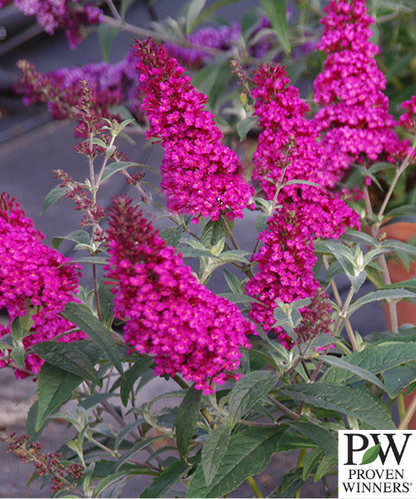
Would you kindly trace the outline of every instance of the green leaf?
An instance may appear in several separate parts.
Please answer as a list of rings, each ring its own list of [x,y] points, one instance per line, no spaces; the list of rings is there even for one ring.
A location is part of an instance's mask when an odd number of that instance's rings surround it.
[[[103,479],[98,485],[94,492],[94,497],[99,497],[102,492],[108,487],[115,482],[117,482],[121,480],[126,475],[124,471],[123,472],[119,472],[114,474],[112,474]],[[118,497],[118,495],[114,495],[113,497]],[[103,497],[105,496],[100,496]]]
[[[302,472],[302,477],[305,482],[319,461],[321,460],[325,453],[325,449],[320,448],[313,449],[306,455]]]
[[[91,242],[89,233],[83,230],[77,230],[72,232],[65,236],[56,236],[52,238],[52,244],[55,249],[59,249],[59,248],[64,240],[76,242],[78,246],[79,244],[83,245],[90,246]]]
[[[378,456],[380,451],[381,445],[379,442],[378,444],[366,450],[366,451],[363,456],[361,464],[362,465],[370,464],[376,460]]]
[[[154,479],[150,487],[144,490],[140,497],[143,498],[147,498],[164,497],[173,485],[178,482],[180,478],[186,474],[191,467],[188,463],[183,460],[179,460],[174,462],[165,468],[160,475],[155,478]]]
[[[28,443],[38,441],[44,430],[51,422],[51,419],[46,419],[37,432],[36,429],[36,422],[37,418],[39,401],[37,399],[29,410],[28,415],[26,421],[26,434],[30,436]]]
[[[363,350],[359,352],[355,352],[341,359],[347,360],[348,364],[364,369],[374,375],[382,373],[392,368],[416,359],[416,343],[390,341],[380,344],[375,344],[369,345]],[[323,381],[330,383],[346,383],[350,384],[361,380],[361,374],[354,373],[351,369],[347,370],[336,366],[329,368],[322,378]]]
[[[206,4],[206,0],[192,0],[187,13],[186,22],[185,34],[188,35],[192,32],[194,26],[197,19],[203,10]]]
[[[243,0],[218,0],[218,1],[211,5],[202,12],[194,24],[194,27],[199,24],[205,19],[219,9],[230,4],[235,3],[242,1]]]
[[[267,222],[268,218],[266,214],[262,213],[261,213],[257,216],[256,221],[256,227],[258,232],[261,233],[267,229]]]
[[[94,368],[94,362],[82,350],[82,349],[72,343],[68,344],[69,343],[51,341],[47,341],[36,344],[31,347],[33,351],[51,365],[85,378],[95,383],[101,387],[102,386],[102,382]]]
[[[227,270],[223,269],[225,279],[229,287],[231,293],[239,294],[240,288],[240,282],[236,276]]]
[[[293,428],[301,433],[306,437],[312,440],[317,444],[322,447],[328,452],[333,455],[338,455],[338,443],[336,438],[326,429],[320,426],[311,423],[303,422],[299,422],[292,426]]]
[[[293,179],[285,183],[284,186],[293,185],[307,185],[316,187],[320,189],[322,189],[322,186],[319,184],[315,182],[297,179]]]
[[[183,225],[180,225],[176,227],[168,227],[164,229],[160,232],[160,237],[165,240],[166,244],[175,248],[175,250],[178,246],[180,242],[182,236],[183,230]]]
[[[128,424],[120,429],[120,431],[117,436],[114,445],[114,450],[117,450],[120,445],[128,434],[138,426],[142,424],[144,420],[142,419],[138,419]]]
[[[71,260],[70,264],[74,263],[87,264],[101,265],[105,265],[109,262],[106,258],[100,257],[95,257],[97,256],[93,257],[84,257],[76,259]]]
[[[109,329],[102,324],[92,313],[88,308],[81,304],[73,302],[69,302],[65,308],[65,313],[70,321],[77,325],[78,327],[92,338],[109,358],[120,374],[123,374],[123,368],[120,360],[120,356],[116,345]]]
[[[115,162],[107,165],[104,170],[103,174],[101,178],[100,183],[101,184],[106,180],[116,173],[122,170],[125,170],[130,167],[142,167],[149,168],[153,170],[153,168],[149,167],[149,166],[133,162],[129,162],[121,161],[119,162]]]
[[[46,196],[39,215],[41,215],[51,206],[66,194],[67,190],[67,188],[63,188],[58,185],[47,194]]]
[[[372,291],[366,294],[353,302],[352,303],[348,310],[348,317],[350,316],[360,308],[365,305],[372,302],[385,300],[389,299],[394,300],[398,300],[406,298],[411,298],[416,299],[416,293],[408,290],[402,289],[384,289]]]
[[[205,226],[202,232],[201,237],[201,242],[204,247],[210,250],[212,247],[217,245],[217,243],[227,235],[223,224],[221,220],[214,221],[210,220]],[[230,223],[233,224],[233,222]]]
[[[18,367],[22,369],[26,369],[25,362],[25,350],[23,344],[20,344],[14,348],[10,354],[14,362],[17,366]]]
[[[134,365],[130,369],[124,373],[123,378],[121,384],[121,388],[120,392],[122,403],[126,407],[128,402],[130,393],[134,385],[138,378],[142,376],[152,366],[154,361],[152,357],[145,357],[136,361]]]
[[[245,139],[248,132],[255,126],[258,121],[258,117],[250,116],[240,121],[237,125],[237,130],[240,140],[240,142],[244,140]]]
[[[282,428],[254,428],[250,427],[238,432],[231,436],[228,448],[210,485],[206,486],[204,470],[202,466],[198,467],[190,483],[186,497],[190,498],[213,497],[221,497],[234,490],[248,477],[262,472],[271,459],[276,450],[283,433]]]
[[[246,295],[239,293],[232,293],[227,292],[223,293],[219,293],[217,296],[226,298],[229,301],[233,303],[249,303],[247,302],[257,303],[261,304],[262,303],[258,300],[247,295]]]
[[[120,31],[120,28],[114,28],[104,23],[99,25],[98,29],[98,33],[100,45],[104,61],[109,63],[109,57],[112,46],[116,38]]]
[[[113,321],[114,301],[114,296],[111,292],[111,286],[107,284],[105,278],[102,278],[100,281],[98,291],[100,307],[103,320],[105,325],[111,327]]]
[[[319,383],[309,384],[286,385],[279,388],[283,393],[298,400],[301,400],[313,406],[336,411],[344,414],[349,415],[366,422],[377,429],[397,429],[389,413],[384,404],[378,399],[372,396],[371,392],[364,388],[354,388],[344,385],[332,383],[320,382]]]
[[[355,230],[347,230],[343,236],[343,240],[355,242],[360,244],[364,244],[374,248],[376,246],[380,243],[376,239],[369,235],[363,232]]]
[[[231,426],[229,420],[219,426],[209,433],[208,437],[205,441],[202,450],[202,456],[201,463],[204,471],[205,481],[207,486],[210,485],[218,469],[227,450],[231,433]]]
[[[383,373],[383,377],[386,388],[387,393],[389,397],[393,399],[397,397],[402,391],[406,387],[411,383],[416,380],[416,366],[411,366],[401,365],[388,370]]]
[[[349,357],[340,358],[333,356],[329,355],[325,356],[323,355],[318,358],[325,363],[340,368],[345,369],[356,375],[359,378],[370,382],[382,389],[384,392],[386,389],[382,382],[372,373],[366,369],[350,363],[344,359]]]
[[[125,16],[130,7],[137,1],[135,0],[121,0],[120,10],[120,14],[123,20],[125,19]]]
[[[328,455],[326,455],[321,462],[316,471],[314,478],[314,482],[316,483],[320,480],[336,465],[337,465],[338,460],[338,456]]]
[[[212,253],[206,250],[202,249],[186,247],[182,247],[178,249],[179,253],[181,253],[184,258],[189,257],[201,257],[218,259],[220,258],[216,256]]]
[[[114,473],[118,471],[125,462],[129,459],[135,454],[141,450],[151,445],[162,438],[166,438],[166,435],[160,435],[153,437],[145,438],[137,442],[117,460],[118,461],[113,462],[113,467],[112,472]]]
[[[296,497],[297,492],[303,487],[304,483],[303,478],[302,480],[301,470],[297,468],[297,470],[287,473],[283,478],[281,485],[274,490],[270,496],[273,497],[282,499],[287,498],[292,498]]]
[[[181,404],[178,409],[177,415],[175,420],[176,434],[176,438],[179,451],[181,458],[187,458],[189,451],[189,445],[193,436],[199,416],[199,412],[201,407],[202,397],[202,391],[195,388],[194,384],[187,392]]]
[[[76,375],[70,372],[60,369],[45,362],[42,366],[39,375],[37,392],[38,390],[39,402],[38,411],[35,428],[35,431],[39,431],[42,426],[51,413],[59,406],[70,398],[74,389],[76,388],[84,381],[82,377]]]
[[[237,381],[231,392],[229,401],[230,421],[232,426],[238,422],[244,415],[270,391],[277,382],[279,378],[279,375],[265,371],[255,371],[245,375]]]
[[[277,34],[284,50],[286,54],[290,54],[291,49],[289,41],[288,32],[287,9],[286,0],[260,0],[261,5]]]

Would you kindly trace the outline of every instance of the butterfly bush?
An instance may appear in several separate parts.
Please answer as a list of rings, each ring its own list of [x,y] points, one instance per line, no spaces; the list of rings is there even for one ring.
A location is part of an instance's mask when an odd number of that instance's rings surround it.
[[[242,165],[236,153],[220,142],[223,136],[215,123],[213,114],[204,109],[208,97],[198,92],[190,83],[190,77],[182,75],[186,70],[178,65],[177,61],[168,55],[165,49],[151,41],[137,43],[137,54],[140,59],[138,66],[143,91],[145,95],[142,108],[148,119],[150,128],[146,138],[157,138],[165,151],[165,156],[161,167],[162,179],[161,187],[167,198],[167,209],[174,212],[191,214],[197,218],[210,216],[216,221],[222,213],[230,219],[243,218],[243,211],[254,192],[242,176]]]
[[[320,143],[325,167],[322,172],[322,184],[333,188],[343,178],[353,162],[364,163],[373,163],[380,159],[393,162],[395,158],[405,156],[408,143],[401,144],[394,131],[395,121],[389,113],[389,102],[383,91],[386,86],[385,76],[377,67],[375,56],[380,51],[370,40],[373,34],[370,27],[375,21],[368,14],[365,0],[357,0],[351,3],[346,0],[332,1],[325,9],[327,14],[322,21],[325,27],[322,38],[317,47],[328,54],[322,73],[318,75],[314,83],[315,101],[323,106],[312,121],[314,127],[325,134]]]
[[[25,350],[40,342],[50,340],[74,328],[73,324],[58,315],[68,302],[74,301],[73,293],[77,290],[81,267],[77,264],[70,264],[71,260],[43,243],[44,236],[36,230],[32,220],[26,217],[24,212],[13,198],[3,192],[0,196],[0,259],[2,263],[0,270],[0,308],[5,308],[10,322],[8,326],[0,325],[0,337],[11,332],[10,325],[15,318],[25,316],[28,312],[28,308],[35,312],[32,316],[33,324],[28,335],[22,340]],[[32,373],[38,373],[44,361],[37,354],[27,354],[25,362],[27,372],[21,369],[16,369],[16,377],[25,377]],[[83,332],[73,332],[60,337],[58,341],[69,342],[87,337]],[[0,360],[0,368],[8,365],[10,360]]]
[[[44,73],[36,70],[34,64],[26,60],[19,61],[18,66],[22,73],[21,77],[14,87],[15,91],[23,96],[23,101],[27,106],[39,102],[46,102],[54,120],[74,119],[77,115],[77,108],[84,91],[84,82],[88,82],[95,99],[95,112],[104,118],[117,118],[117,111],[116,106],[125,105],[138,121],[142,121],[139,74],[136,69],[136,59],[133,54],[133,49],[129,53],[122,61],[115,64],[105,62],[93,63],[80,67],[60,68],[54,72]]]
[[[416,96],[414,96],[409,100],[404,102],[401,107],[408,110],[400,116],[398,121],[398,125],[402,126],[403,128],[414,135],[416,135]]]
[[[14,0],[14,4],[20,12],[27,16],[36,16],[36,23],[43,27],[44,31],[52,35],[57,29],[64,30],[71,48],[75,49],[85,36],[85,32],[84,25],[97,25],[103,21],[103,11],[91,3],[84,3],[78,0]],[[0,0],[0,8],[9,3],[9,0]]]
[[[197,389],[203,389],[205,393],[214,393],[213,383],[223,383],[227,378],[227,372],[238,368],[241,356],[240,347],[249,348],[250,344],[247,335],[255,332],[255,326],[247,321],[236,306],[224,298],[218,297],[198,282],[190,267],[184,265],[180,254],[172,247],[167,245],[139,210],[131,205],[131,200],[127,198],[117,198],[111,211],[110,225],[108,233],[110,261],[107,267],[107,278],[115,282],[115,315],[126,321],[124,328],[124,337],[129,346],[140,353],[152,353],[155,357],[155,374],[168,374],[172,376],[178,373],[195,382]]]
[[[254,303],[250,315],[255,322],[263,324],[266,331],[273,329],[274,320],[273,312],[277,305],[275,299],[288,303],[298,299],[314,297],[320,288],[318,281],[313,277],[313,268],[316,262],[313,241],[317,238],[339,238],[344,232],[346,227],[359,227],[358,215],[336,194],[330,193],[321,183],[321,173],[325,167],[321,158],[321,149],[318,143],[319,136],[312,123],[306,120],[305,115],[309,110],[308,105],[301,100],[297,89],[289,85],[289,79],[281,66],[262,66],[255,74],[253,96],[256,100],[255,111],[262,129],[253,159],[255,166],[253,177],[258,179],[267,199],[274,200],[280,206],[268,221],[267,228],[260,236],[263,246],[253,258],[258,264],[258,272],[247,284],[246,293],[262,301],[263,305]],[[281,329],[276,328],[279,338],[287,347],[292,342]]]
[[[173,42],[166,42],[164,45],[166,51],[180,63],[190,68],[196,69],[200,69],[206,65],[214,56],[206,50],[202,50],[196,47],[202,47],[210,49],[223,50],[230,50],[238,45],[241,35],[241,29],[238,24],[234,23],[230,26],[223,26],[219,28],[209,27],[200,28],[187,37],[187,41],[197,48],[191,47],[185,47],[178,45]]]

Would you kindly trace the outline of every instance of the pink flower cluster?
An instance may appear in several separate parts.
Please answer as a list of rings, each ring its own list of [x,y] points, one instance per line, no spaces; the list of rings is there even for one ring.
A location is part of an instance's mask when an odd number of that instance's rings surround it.
[[[196,383],[196,387],[207,393],[214,393],[212,383],[222,383],[227,377],[227,372],[238,367],[241,355],[238,347],[251,347],[246,335],[255,332],[255,327],[244,318],[238,308],[224,298],[218,297],[198,282],[189,266],[184,265],[180,254],[176,254],[173,247],[168,246],[136,207],[131,206],[131,199],[118,197],[112,210],[109,231],[109,251],[111,258],[107,268],[107,277],[115,281],[115,315],[126,321],[124,328],[126,342],[134,349],[141,353],[152,353],[155,357],[155,373],[173,375],[179,373]]]
[[[83,3],[79,0],[14,0],[14,3],[18,10],[27,16],[31,16],[36,15],[36,22],[48,33],[52,35],[57,29],[64,29],[71,48],[75,49],[85,36],[83,29],[84,25],[95,25],[103,22],[103,14],[102,10],[91,3]],[[0,8],[9,3],[11,0],[0,0]]]
[[[325,107],[319,111],[313,120],[313,125],[318,131],[326,133],[321,142],[324,165],[322,176],[322,183],[333,188],[344,176],[352,162],[365,163],[381,160],[393,161],[393,157],[406,154],[406,144],[401,144],[394,132],[395,122],[389,111],[388,98],[383,94],[386,84],[385,75],[378,69],[374,56],[380,51],[370,40],[372,33],[370,26],[374,21],[367,13],[366,0],[331,0],[330,5],[325,8],[327,15],[322,21],[326,27],[318,48],[328,53],[323,72],[316,79],[314,84],[315,100]]]
[[[26,315],[29,308],[34,309],[32,332],[22,340],[25,349],[39,342],[50,340],[72,329],[74,325],[58,315],[64,308],[67,303],[74,300],[73,294],[78,289],[79,265],[68,265],[70,259],[64,257],[58,252],[43,244],[43,235],[36,231],[32,220],[27,217],[11,197],[2,192],[0,196],[0,259],[2,263],[0,270],[0,308],[5,308],[10,320],[9,326],[0,325],[0,336],[10,333],[10,324],[17,317]],[[28,354],[25,361],[27,372],[16,368],[16,376],[25,377],[30,373],[38,373],[44,361],[35,354]],[[60,337],[58,341],[68,342],[85,338],[85,333],[77,332]],[[7,365],[10,360],[0,361],[0,367]]]
[[[142,119],[139,84],[139,74],[136,69],[136,61],[132,49],[125,59],[115,64],[103,62],[90,64],[80,67],[61,68],[53,72],[44,74],[35,70],[34,64],[25,60],[19,61],[18,66],[22,73],[22,77],[15,86],[15,91],[23,95],[23,100],[26,105],[30,105],[36,102],[46,102],[52,114],[52,118],[57,120],[72,119],[76,117],[75,111],[84,92],[83,82],[87,81],[96,101],[95,110],[98,115],[107,118],[118,116],[111,108],[120,105],[125,105],[138,120]]]
[[[319,285],[313,276],[313,267],[316,261],[313,251],[313,240],[317,238],[339,238],[348,226],[359,227],[359,216],[340,197],[328,191],[321,183],[320,173],[322,169],[321,149],[317,141],[318,135],[312,124],[305,119],[305,113],[310,109],[299,97],[297,89],[288,85],[289,81],[283,68],[263,65],[255,74],[253,96],[256,100],[255,112],[263,129],[254,156],[255,169],[254,177],[258,179],[267,199],[275,199],[277,205],[282,205],[269,220],[267,229],[259,236],[264,245],[252,259],[258,262],[258,272],[246,285],[246,293],[260,300],[264,305],[254,304],[251,313],[252,320],[263,325],[267,331],[273,328],[273,312],[276,307],[275,299],[288,303],[301,298],[312,297],[319,291]],[[287,347],[291,341],[281,329],[277,328],[281,340]]]
[[[206,65],[214,56],[207,51],[197,48],[202,47],[212,49],[228,51],[238,44],[241,34],[241,30],[239,25],[235,23],[230,26],[223,26],[216,29],[212,27],[205,27],[195,31],[187,37],[187,42],[196,47],[184,47],[168,42],[164,43],[164,46],[169,55],[170,55],[186,66],[195,69],[199,69]]]
[[[403,102],[401,107],[407,110],[407,112],[401,115],[398,121],[398,124],[411,133],[416,135],[416,96],[413,96],[410,100]]]
[[[242,176],[242,166],[236,153],[221,143],[222,134],[215,124],[213,115],[203,108],[208,100],[205,95],[197,92],[190,83],[190,76],[183,76],[185,69],[178,65],[177,61],[169,56],[164,48],[150,40],[145,42],[137,42],[137,54],[141,59],[137,66],[141,73],[142,89],[145,94],[142,108],[148,118],[150,127],[147,138],[157,137],[165,150],[165,157],[162,164],[162,188],[168,199],[167,209],[175,212],[207,217],[211,215],[214,221],[223,213],[231,219],[243,216],[243,211],[254,192]]]

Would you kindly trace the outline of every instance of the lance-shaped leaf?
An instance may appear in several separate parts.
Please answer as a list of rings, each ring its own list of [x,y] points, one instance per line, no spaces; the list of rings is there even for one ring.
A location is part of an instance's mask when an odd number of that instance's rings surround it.
[[[288,32],[287,9],[286,0],[260,0],[261,5],[269,19],[278,36],[284,50],[288,55],[291,50],[289,41]]]
[[[229,422],[225,422],[213,430],[205,441],[202,450],[202,458],[201,463],[204,471],[205,481],[207,486],[210,485],[217,471],[228,448],[231,431],[231,426]]]
[[[359,378],[363,379],[372,383],[380,388],[385,392],[386,389],[382,382],[373,374],[368,370],[350,363],[344,359],[332,356],[325,356],[323,355],[318,357],[325,363],[340,368],[345,369],[356,375]],[[346,356],[345,359],[349,359]]]
[[[57,201],[65,195],[67,191],[67,188],[63,188],[58,185],[47,194],[41,209],[40,214],[41,215],[51,206]]]
[[[403,289],[383,289],[369,292],[352,303],[348,310],[348,316],[350,316],[360,308],[365,305],[372,302],[386,300],[398,300],[407,298],[411,298],[416,299],[416,293],[409,290]]]
[[[248,132],[255,126],[258,121],[258,117],[250,116],[240,121],[237,125],[237,131],[241,142],[242,141],[246,138]]]
[[[278,374],[265,371],[255,371],[247,374],[238,380],[230,394],[229,406],[230,414],[230,418],[231,426],[238,422],[241,418],[271,390],[277,382],[279,378]]]
[[[45,362],[42,366],[39,374],[38,387],[37,389],[39,398],[39,402],[35,428],[38,432],[48,417],[54,410],[71,397],[73,390],[79,386],[85,379],[72,373],[58,368]]]
[[[130,167],[140,167],[149,169],[153,171],[157,171],[148,165],[141,164],[133,162],[124,162],[123,161],[112,163],[107,165],[104,170],[100,182],[101,183],[103,182],[119,171],[125,170]]]
[[[65,313],[70,321],[77,325],[78,327],[92,338],[109,358],[120,374],[123,374],[123,368],[120,360],[120,356],[116,345],[109,329],[100,322],[87,307],[81,304],[73,302],[69,302],[65,308]]]
[[[213,497],[221,497],[238,487],[245,479],[262,471],[270,461],[271,457],[275,453],[283,433],[282,428],[257,428],[249,427],[231,436],[228,448],[210,485],[206,484],[204,471],[202,466],[198,467],[190,483],[186,497],[190,498]]]
[[[102,382],[94,368],[94,364],[97,359],[92,359],[87,355],[77,345],[60,342],[51,341],[47,341],[32,346],[32,349],[42,358],[50,364],[63,370],[85,378],[95,383],[100,386],[102,386]]]
[[[52,244],[55,249],[60,249],[59,248],[64,240],[68,240],[74,242],[78,245],[89,246],[91,242],[89,233],[84,230],[77,230],[72,232],[65,236],[57,236],[52,238]],[[74,247],[77,249],[77,246]]]
[[[154,478],[150,487],[144,490],[140,497],[143,498],[165,497],[166,494],[175,483],[190,470],[191,466],[189,463],[183,460],[179,460],[174,462],[165,468],[160,475]]]
[[[197,423],[201,406],[202,396],[202,391],[195,388],[194,384],[188,391],[178,410],[175,421],[176,433],[176,438],[179,451],[181,457],[186,458],[189,452],[189,446]]]
[[[389,413],[384,404],[369,391],[365,388],[353,388],[349,386],[339,384],[319,382],[319,383],[308,384],[286,385],[279,388],[283,393],[298,400],[301,400],[313,406],[336,411],[344,414],[349,415],[366,422],[377,429],[397,429]]]
[[[128,401],[130,393],[137,379],[145,373],[153,364],[154,360],[150,357],[145,357],[136,361],[134,365],[127,371],[125,373],[122,379],[121,386],[121,399],[124,406],[127,406]]]
[[[376,375],[410,361],[416,359],[416,344],[412,343],[395,341],[391,341],[380,344],[369,345],[363,350],[359,352],[355,352],[343,358],[350,366],[355,366]],[[350,384],[361,380],[362,373],[355,373],[350,369],[345,369],[344,366],[334,366],[323,375],[322,380],[329,383],[346,383]]]

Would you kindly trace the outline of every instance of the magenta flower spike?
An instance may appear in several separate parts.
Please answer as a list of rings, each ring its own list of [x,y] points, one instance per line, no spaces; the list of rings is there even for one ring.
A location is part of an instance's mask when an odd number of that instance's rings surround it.
[[[370,27],[375,21],[367,14],[366,0],[331,0],[330,5],[325,8],[327,15],[321,22],[325,25],[324,33],[317,47],[328,54],[323,71],[314,81],[315,101],[323,106],[312,121],[314,127],[325,134],[321,142],[323,158],[322,183],[332,188],[343,178],[353,162],[371,164],[377,161],[394,161],[394,158],[405,156],[407,151],[407,143],[401,143],[394,131],[395,121],[389,113],[389,102],[383,91],[386,86],[385,76],[377,67],[375,56],[380,50],[370,40],[373,34]]]
[[[243,218],[243,211],[254,192],[243,177],[241,163],[236,153],[221,143],[223,136],[215,123],[213,115],[204,108],[208,98],[191,85],[189,76],[184,76],[185,69],[178,65],[177,61],[169,56],[164,48],[155,44],[152,40],[138,42],[136,48],[140,61],[137,66],[141,74],[142,88],[145,95],[142,108],[148,119],[150,128],[146,138],[158,138],[165,151],[165,157],[162,164],[162,188],[167,198],[167,208],[173,212],[209,217],[216,221],[223,212],[229,219]]]
[[[253,304],[250,316],[255,322],[262,325],[266,331],[273,330],[274,318],[273,314],[277,300],[287,303],[303,298],[313,298],[313,302],[319,302],[317,294],[322,295],[319,284],[312,274],[315,261],[313,241],[317,238],[339,238],[344,232],[346,227],[359,227],[359,216],[338,195],[330,192],[321,183],[320,173],[322,169],[321,149],[317,140],[319,136],[311,123],[306,120],[305,115],[309,108],[299,97],[297,88],[291,87],[283,67],[263,66],[255,73],[253,96],[256,100],[255,112],[263,129],[254,158],[255,168],[254,177],[258,179],[267,199],[276,198],[277,209],[268,221],[267,228],[259,237],[263,245],[258,253],[252,259],[258,263],[258,273],[247,282],[246,293],[262,302]],[[282,343],[288,348],[293,342],[279,327],[274,329]],[[302,310],[310,315],[312,311]]]
[[[73,293],[77,291],[80,266],[76,264],[68,265],[71,260],[42,243],[44,236],[34,228],[33,221],[25,216],[24,210],[19,209],[20,204],[3,192],[0,196],[0,261],[2,262],[0,270],[0,308],[5,308],[11,321],[8,326],[0,325],[0,337],[10,333],[10,323],[17,317],[26,315],[29,307],[35,310],[30,334],[22,340],[25,349],[40,342],[50,340],[74,328],[73,324],[59,316],[67,303],[75,300]],[[16,369],[16,377],[27,377],[30,373],[37,374],[45,361],[35,354],[28,354],[26,358],[26,371]],[[58,341],[68,342],[88,337],[84,332],[74,332],[61,337]],[[9,360],[0,360],[0,368],[8,364]]]
[[[240,347],[251,348],[247,334],[255,334],[255,326],[243,317],[237,306],[222,297],[218,297],[198,282],[190,267],[184,265],[180,254],[173,247],[168,246],[136,207],[131,206],[131,198],[117,198],[111,212],[109,235],[109,252],[111,259],[106,269],[108,278],[115,282],[113,290],[115,297],[115,315],[126,322],[124,328],[125,340],[134,352],[154,354],[155,360],[155,374],[174,376],[177,372],[196,383],[196,388],[208,393],[214,393],[213,383],[222,383],[227,379],[229,371],[236,369],[239,365],[241,356]]]

